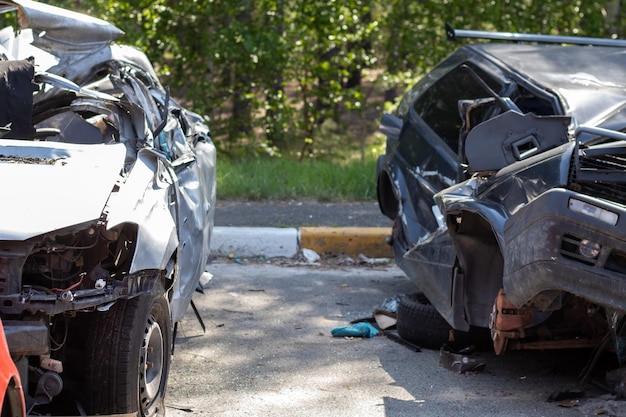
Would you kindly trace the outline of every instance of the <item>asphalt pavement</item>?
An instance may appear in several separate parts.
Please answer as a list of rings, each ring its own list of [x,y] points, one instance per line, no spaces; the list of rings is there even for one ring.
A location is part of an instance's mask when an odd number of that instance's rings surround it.
[[[585,397],[553,402],[547,400],[552,394],[577,388],[577,375],[589,355],[570,351],[540,351],[508,352],[503,356],[496,356],[491,352],[480,352],[487,364],[482,371],[461,374],[440,365],[439,350],[423,349],[419,351],[400,344],[386,334],[370,338],[333,337],[331,331],[368,317],[389,298],[414,290],[413,286],[399,269],[392,265],[372,268],[368,266],[335,268],[285,265],[254,261],[238,263],[222,257],[208,264],[204,294],[194,294],[194,301],[207,329],[203,331],[191,308],[180,324],[170,374],[166,403],[168,417],[207,416],[240,417],[244,416],[275,417],[402,417],[409,416],[432,417],[468,416],[492,417],[535,417],[625,416],[624,402],[601,396],[589,386],[584,387]]]
[[[391,221],[381,215],[375,203],[324,203],[307,201],[272,203],[248,202],[218,202],[215,229],[234,231],[230,257],[214,256],[207,266],[202,294],[194,294],[194,303],[205,327],[204,331],[193,310],[189,309],[180,324],[168,384],[167,415],[171,417],[201,416],[336,417],[405,417],[491,416],[495,417],[626,416],[626,404],[589,385],[578,387],[578,374],[589,356],[581,351],[508,352],[502,357],[490,352],[477,352],[486,364],[483,370],[461,374],[442,365],[439,350],[417,349],[399,343],[391,329],[373,338],[333,337],[331,331],[372,317],[374,310],[398,295],[414,292],[416,288],[390,258],[381,262],[334,263],[324,262],[302,262],[300,257],[239,256],[244,253],[237,245],[244,241],[267,241],[277,231],[298,233],[297,251],[301,251],[299,231],[308,228],[331,230],[390,230]],[[582,388],[585,396],[550,402],[547,398],[556,393],[580,392]]]

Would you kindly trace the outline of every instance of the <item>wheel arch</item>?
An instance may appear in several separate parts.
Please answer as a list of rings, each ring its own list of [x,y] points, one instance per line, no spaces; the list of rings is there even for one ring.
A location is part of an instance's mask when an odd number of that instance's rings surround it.
[[[394,190],[393,184],[389,174],[385,168],[386,166],[386,155],[381,155],[377,161],[377,198],[380,211],[386,216],[394,221],[398,214],[399,208],[399,204],[398,199]]]
[[[455,288],[455,301],[461,299],[467,322],[471,325],[485,328],[489,326],[489,315],[492,309],[494,301],[502,285],[502,278],[504,267],[502,231],[505,218],[498,213],[469,209],[460,209],[446,212],[446,221],[449,233],[453,241],[456,250],[458,263],[463,275],[462,288]]]
[[[378,175],[377,184],[378,193],[377,194],[378,204],[381,211],[384,215],[393,220],[397,217],[399,209],[399,204],[394,192],[392,183],[387,171],[383,171]]]

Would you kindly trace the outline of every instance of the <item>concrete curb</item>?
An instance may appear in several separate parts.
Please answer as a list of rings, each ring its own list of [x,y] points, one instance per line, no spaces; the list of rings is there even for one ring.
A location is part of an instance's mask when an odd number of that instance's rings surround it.
[[[382,227],[368,228],[344,227],[311,227],[289,228],[251,227],[221,227],[215,226],[211,239],[211,251],[213,256],[227,256],[231,254],[241,257],[252,257],[263,256],[267,258],[280,257],[292,258],[303,249],[310,249],[320,254],[345,254],[351,256],[362,254],[369,257],[393,257],[392,249],[386,242],[387,237],[391,234],[391,229]]]

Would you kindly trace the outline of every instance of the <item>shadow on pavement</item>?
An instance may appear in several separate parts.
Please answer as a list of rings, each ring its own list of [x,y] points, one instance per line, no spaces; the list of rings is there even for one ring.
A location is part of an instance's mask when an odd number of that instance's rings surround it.
[[[371,315],[387,298],[414,291],[414,287],[398,268],[342,267],[299,267],[277,266],[260,263],[240,265],[226,260],[218,260],[207,267],[213,277],[206,286],[205,295],[198,294],[193,298],[206,325],[204,333],[190,308],[180,325],[168,388],[167,412],[170,417],[195,416],[351,417],[450,416],[581,416],[578,407],[565,407],[546,401],[552,392],[572,388],[587,358],[579,352],[510,352],[503,356],[486,353],[487,365],[483,373],[459,374],[439,366],[439,351],[426,349],[416,352],[384,336],[368,339],[331,337],[331,330]]]

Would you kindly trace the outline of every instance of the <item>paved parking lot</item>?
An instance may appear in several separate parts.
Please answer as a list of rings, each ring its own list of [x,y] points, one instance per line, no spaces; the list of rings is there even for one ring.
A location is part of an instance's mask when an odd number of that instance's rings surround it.
[[[368,316],[389,297],[413,291],[413,286],[397,267],[301,267],[248,262],[241,264],[226,260],[217,260],[207,267],[212,277],[206,285],[205,294],[196,294],[194,300],[206,325],[206,334],[202,330],[191,309],[181,322],[169,380],[167,413],[171,416],[385,416],[548,416],[617,415],[623,403],[594,399],[603,393],[587,386],[584,400],[562,404],[546,401],[550,394],[575,387],[577,376],[587,357],[575,352],[511,352],[501,358],[486,352],[487,366],[482,373],[461,375],[439,366],[439,352],[431,350],[414,351],[384,336],[367,339],[332,338],[331,329],[348,325],[350,321]]]

